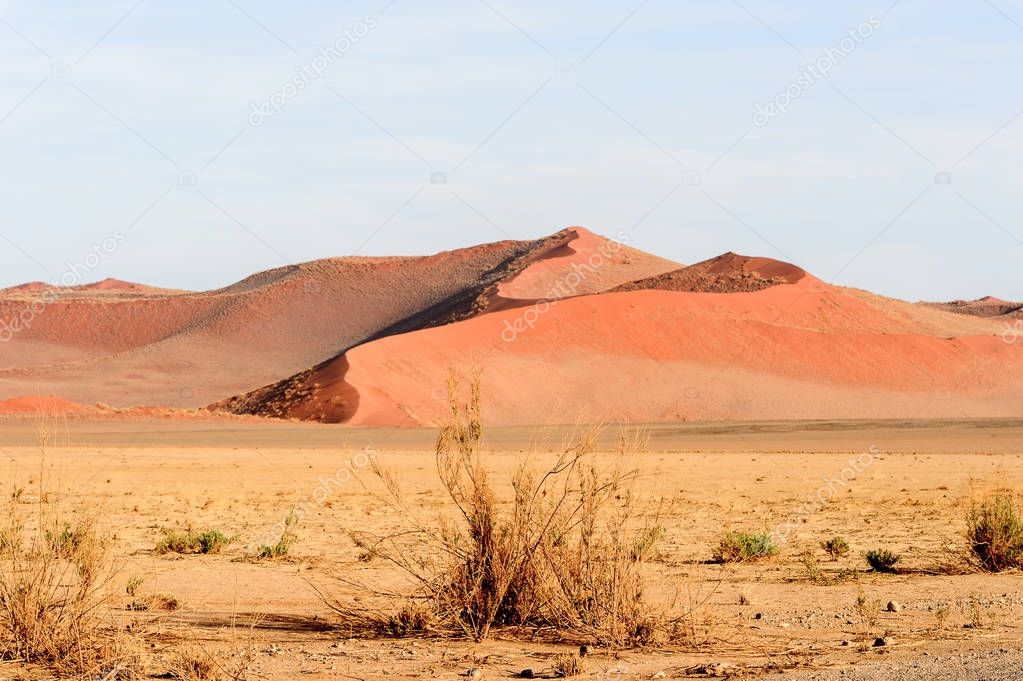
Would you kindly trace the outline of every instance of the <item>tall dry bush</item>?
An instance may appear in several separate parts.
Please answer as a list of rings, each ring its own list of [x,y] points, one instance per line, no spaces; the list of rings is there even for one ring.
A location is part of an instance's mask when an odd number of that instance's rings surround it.
[[[118,679],[139,678],[142,673],[142,647],[138,639],[110,617],[110,601],[114,592],[112,585],[116,573],[110,553],[110,545],[98,530],[99,513],[94,509],[66,508],[58,492],[48,488],[49,472],[46,466],[46,450],[54,441],[56,427],[42,423],[37,434],[41,452],[38,494],[34,500],[21,488],[16,488],[8,495],[0,524],[0,658],[50,666],[62,676],[108,675],[116,669]]]
[[[404,522],[404,530],[384,536],[358,531],[350,533],[356,544],[372,557],[383,559],[400,568],[416,585],[413,593],[400,595],[429,609],[429,617],[414,618],[435,630],[459,632],[477,641],[487,638],[494,626],[528,627],[618,646],[646,644],[669,624],[664,611],[651,605],[644,588],[643,570],[662,535],[659,508],[641,508],[636,488],[639,475],[626,467],[628,455],[638,444],[622,438],[614,465],[603,471],[595,462],[596,432],[591,432],[563,451],[550,466],[538,469],[527,459],[518,465],[510,480],[511,493],[502,498],[496,493],[484,464],[479,375],[472,380],[466,402],[459,399],[459,381],[453,376],[448,383],[450,414],[435,443],[438,476],[454,508],[453,517],[424,523],[410,507],[394,475],[374,461],[373,472],[385,486],[390,504]],[[393,630],[394,616],[381,617],[322,593],[328,603],[350,624]]]

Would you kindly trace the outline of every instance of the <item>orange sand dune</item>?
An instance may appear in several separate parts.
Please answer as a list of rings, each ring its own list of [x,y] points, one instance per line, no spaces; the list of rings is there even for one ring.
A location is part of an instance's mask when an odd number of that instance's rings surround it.
[[[445,415],[444,386],[449,366],[466,372],[476,365],[484,370],[489,421],[498,424],[559,423],[583,420],[642,421],[729,419],[944,417],[1018,415],[1023,407],[1023,390],[1017,378],[1023,366],[1023,345],[1003,342],[1000,325],[827,285],[785,263],[727,255],[709,262],[719,273],[752,267],[784,281],[754,292],[715,293],[662,290],[648,286],[487,313],[451,325],[392,336],[356,347],[336,359],[285,381],[214,406],[229,411],[360,425],[432,425]]]

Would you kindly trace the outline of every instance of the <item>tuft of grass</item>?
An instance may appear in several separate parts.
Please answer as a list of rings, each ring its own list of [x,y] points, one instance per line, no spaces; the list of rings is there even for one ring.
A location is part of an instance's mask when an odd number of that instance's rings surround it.
[[[187,645],[176,649],[171,657],[169,677],[186,681],[217,681],[221,678],[220,669],[215,659],[211,653],[198,645]]]
[[[257,555],[257,559],[280,559],[288,556],[292,545],[297,541],[297,535],[295,531],[295,527],[298,522],[298,517],[293,509],[285,520],[285,525],[280,538],[274,545],[264,545],[259,548]]]
[[[139,592],[139,590],[144,581],[142,577],[136,575],[130,578],[127,583],[125,589],[126,594],[131,597],[135,597]]]
[[[397,637],[407,637],[428,632],[435,624],[435,615],[429,608],[415,602],[411,602],[399,610],[388,619],[386,627],[391,635]]]
[[[560,654],[553,658],[551,665],[552,672],[558,677],[570,677],[579,676],[585,673],[586,669],[585,660],[576,654]]]
[[[840,536],[836,536],[821,542],[821,547],[828,553],[832,560],[836,560],[849,554],[851,549],[847,540]]]
[[[990,572],[1000,572],[1009,569],[1023,567],[1023,515],[1012,496],[1005,493],[999,493],[973,504],[967,513],[967,538],[970,550],[980,568]]]
[[[169,553],[186,554],[213,554],[218,553],[226,546],[231,543],[231,539],[217,529],[212,529],[201,532],[196,532],[190,529],[182,532],[170,529],[165,529],[163,538],[156,544],[155,551],[161,554]]]
[[[713,558],[715,562],[726,563],[752,561],[778,555],[779,549],[769,532],[729,532],[722,538]]]
[[[55,528],[49,528],[45,530],[46,542],[51,550],[60,558],[68,559],[78,552],[83,542],[88,540],[86,528],[79,526],[74,527],[66,521],[58,532]]]
[[[879,548],[867,551],[864,555],[865,560],[874,571],[880,573],[893,573],[897,572],[896,564],[900,561],[901,556],[887,549]]]

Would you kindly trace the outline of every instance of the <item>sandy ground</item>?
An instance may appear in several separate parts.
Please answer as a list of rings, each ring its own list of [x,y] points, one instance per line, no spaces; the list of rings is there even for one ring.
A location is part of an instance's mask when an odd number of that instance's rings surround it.
[[[699,678],[718,668],[737,676],[785,671],[783,678],[943,678],[1018,678],[1005,670],[1021,670],[1023,587],[1019,575],[928,575],[946,540],[955,540],[961,531],[964,504],[987,489],[1023,485],[1023,423],[1019,420],[940,422],[775,423],[649,427],[650,449],[632,460],[643,473],[641,491],[647,499],[677,498],[666,521],[668,533],[650,575],[657,598],[695,604],[693,645],[619,653],[597,650],[589,666],[590,675],[611,678]],[[305,678],[454,677],[476,666],[489,678],[504,677],[529,667],[540,674],[565,646],[504,639],[477,645],[459,641],[354,639],[332,627],[332,615],[309,586],[316,583],[343,595],[346,589],[329,580],[331,573],[374,583],[394,583],[397,577],[380,564],[360,562],[347,529],[384,531],[401,527],[375,484],[362,485],[349,472],[363,470],[367,451],[395,471],[425,517],[446,513],[430,450],[432,431],[348,429],[310,424],[154,421],[117,423],[71,421],[66,445],[48,446],[43,466],[48,478],[70,492],[69,501],[100,505],[106,528],[115,535],[122,581],[143,577],[143,591],[174,595],[184,607],[156,622],[163,642],[196,638],[228,657],[239,645],[256,649],[253,678]],[[38,493],[41,457],[29,421],[0,422],[0,479],[12,487],[25,487],[26,499]],[[781,556],[768,562],[726,567],[706,563],[724,530],[763,530],[787,527]],[[487,456],[497,479],[506,477],[527,449],[553,450],[573,429],[556,427],[539,435],[532,429],[498,429],[491,434],[495,450]],[[153,553],[162,529],[188,527],[217,528],[237,539],[221,555],[166,557]],[[274,540],[275,527],[296,506],[303,511],[290,561],[258,562],[249,559],[256,545]],[[903,554],[904,575],[878,575],[865,571],[861,552],[882,545]],[[850,557],[832,563],[816,545],[834,534],[846,537],[854,548]],[[831,585],[813,584],[799,554],[812,549]],[[852,462],[858,462],[854,479],[835,485]],[[20,670],[0,664],[0,678],[13,678]],[[884,609],[892,599],[902,606],[898,613]],[[873,646],[877,637],[888,637],[888,646]]]

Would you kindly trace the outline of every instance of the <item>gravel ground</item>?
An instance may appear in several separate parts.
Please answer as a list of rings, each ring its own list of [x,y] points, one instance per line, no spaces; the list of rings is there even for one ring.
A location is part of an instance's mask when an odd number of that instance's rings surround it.
[[[761,677],[766,680],[827,681],[886,681],[893,678],[902,681],[1016,681],[1023,678],[1023,650],[1000,650],[949,656],[924,656],[908,662],[876,663],[838,669],[803,671]]]

